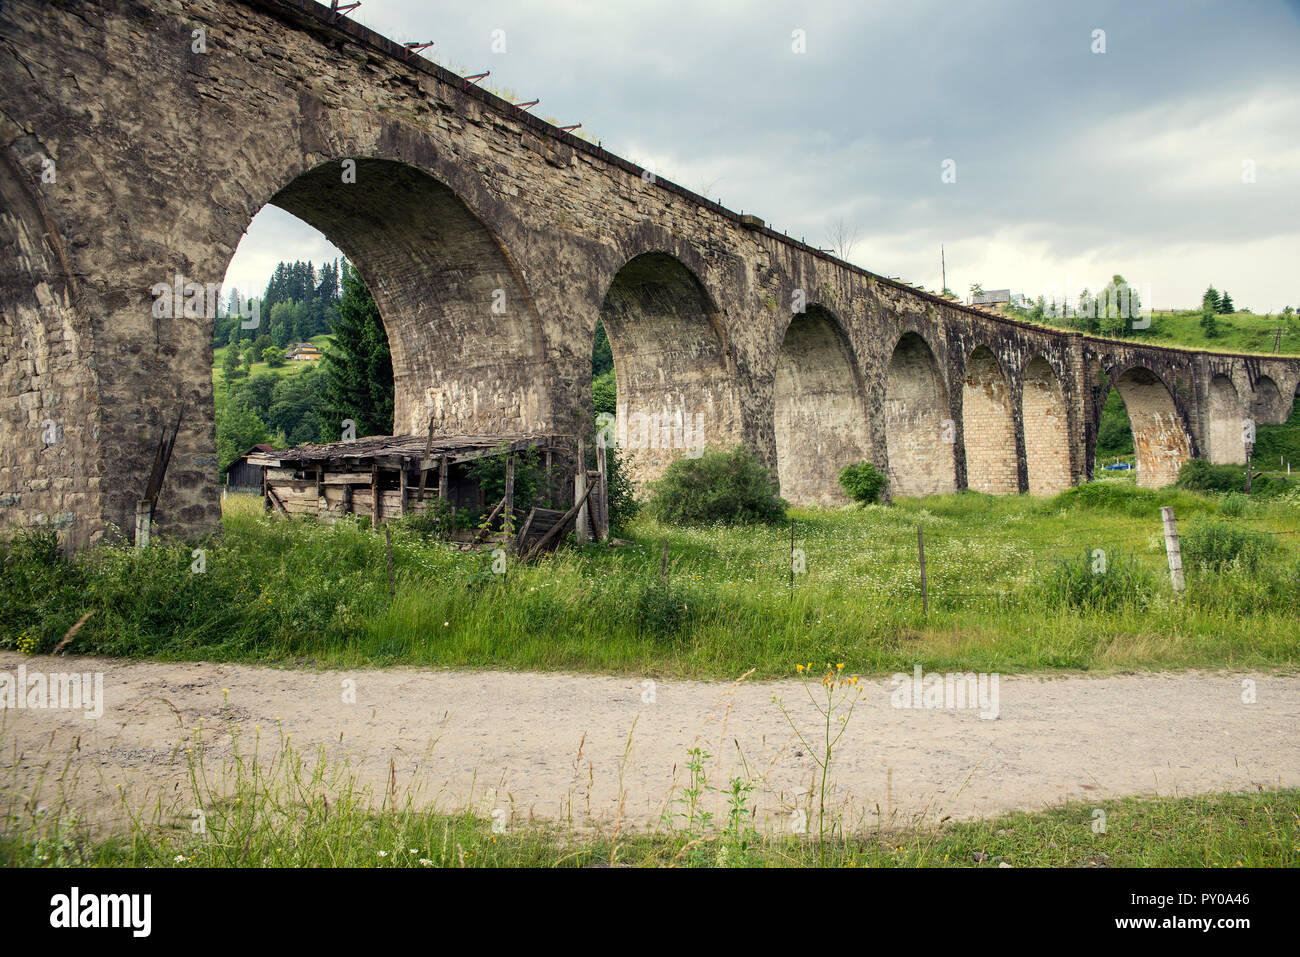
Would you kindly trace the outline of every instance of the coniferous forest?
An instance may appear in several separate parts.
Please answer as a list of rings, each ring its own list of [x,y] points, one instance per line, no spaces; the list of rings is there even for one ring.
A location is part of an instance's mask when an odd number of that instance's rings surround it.
[[[246,329],[248,308],[233,291],[214,327],[217,439],[220,469],[224,470],[253,445],[263,443],[282,448],[310,442],[332,442],[341,439],[344,419],[354,420],[358,436],[391,433],[393,422],[393,377],[387,337],[376,305],[367,287],[351,265],[341,259],[316,268],[312,262],[278,263],[256,308],[257,325]],[[311,342],[323,355],[317,361],[293,361],[288,356],[296,345]]]

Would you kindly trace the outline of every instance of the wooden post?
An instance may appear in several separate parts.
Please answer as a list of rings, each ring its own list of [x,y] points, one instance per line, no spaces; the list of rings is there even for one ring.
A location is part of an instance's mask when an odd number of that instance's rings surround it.
[[[152,509],[151,504],[146,498],[137,502],[135,517],[135,548],[140,549],[146,548],[150,544],[151,528],[151,515]]]
[[[923,604],[923,613],[928,614],[928,589],[924,551],[923,530],[922,526],[918,524],[918,549],[920,568],[920,581]]]
[[[512,546],[513,528],[514,493],[514,457],[511,453],[506,460],[504,504],[502,514],[501,541],[509,550]]]
[[[557,491],[554,480],[553,471],[553,454],[552,449],[548,446],[544,453],[544,467],[546,491],[548,501],[554,501],[557,495]]]
[[[668,582],[668,542],[665,538],[662,543],[661,558],[661,583],[666,589]]]
[[[421,472],[419,486],[419,499],[421,510],[424,506],[426,485],[428,474],[428,469],[424,466],[431,453],[433,437],[434,419],[431,414],[427,437],[423,455],[420,462],[421,468]],[[403,498],[403,505],[405,505],[405,495]]]
[[[399,471],[399,485],[400,491],[399,516],[405,516],[407,509],[407,472],[404,464]]]
[[[391,528],[385,526],[385,531],[387,558],[387,565],[390,588],[390,599],[395,597],[395,583],[393,567]]]
[[[794,522],[791,520],[790,529],[790,544],[789,567],[789,586],[792,593],[794,582],[794,559],[795,529]]]
[[[606,448],[603,441],[598,440],[596,449],[597,469],[599,476],[597,511],[597,536],[600,541],[607,541],[610,536],[610,531],[607,466]]]
[[[577,463],[575,473],[575,502],[582,502],[586,500],[587,482],[585,463],[585,446],[583,438],[579,436],[577,440]],[[579,508],[575,521],[575,539],[578,544],[585,544],[588,540],[588,529],[587,510],[585,504]]]
[[[380,524],[381,508],[380,503],[379,480],[379,469],[377,465],[372,465],[372,480],[371,484],[372,498],[372,529],[377,532]]]
[[[1172,584],[1175,592],[1182,592],[1186,589],[1180,547],[1173,507],[1161,507],[1161,513],[1163,521],[1166,548]]]
[[[440,500],[446,500],[448,496],[448,457],[444,453],[439,461],[438,496]]]
[[[354,510],[353,507],[353,487],[351,483],[343,485],[343,514],[352,514]]]
[[[540,554],[563,534],[570,522],[575,520],[577,515],[590,493],[589,488],[583,499],[576,503],[561,517],[523,557],[523,561],[528,561]]]

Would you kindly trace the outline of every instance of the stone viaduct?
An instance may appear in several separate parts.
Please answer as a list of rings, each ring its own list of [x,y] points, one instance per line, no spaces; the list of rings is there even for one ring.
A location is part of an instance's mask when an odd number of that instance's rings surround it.
[[[186,410],[157,515],[161,530],[195,537],[217,529],[220,512],[213,418],[212,313],[197,300],[171,319],[154,316],[152,288],[174,279],[219,284],[250,219],[267,203],[283,208],[319,229],[353,261],[378,302],[389,335],[395,369],[398,432],[424,432],[431,417],[443,433],[574,432],[591,426],[591,346],[598,319],[607,327],[625,412],[662,417],[629,455],[640,479],[681,453],[664,422],[699,422],[709,445],[749,444],[777,471],[785,497],[799,503],[836,503],[838,468],[867,458],[888,469],[894,496],[971,489],[997,493],[1051,493],[1091,476],[1103,372],[1125,398],[1135,433],[1140,483],[1167,484],[1188,455],[1243,461],[1242,418],[1273,424],[1288,417],[1300,379],[1300,360],[1139,346],[990,317],[836,260],[558,129],[310,0],[8,0],[0,5],[0,520],[9,525],[55,524],[74,549],[131,524],[162,430]]]

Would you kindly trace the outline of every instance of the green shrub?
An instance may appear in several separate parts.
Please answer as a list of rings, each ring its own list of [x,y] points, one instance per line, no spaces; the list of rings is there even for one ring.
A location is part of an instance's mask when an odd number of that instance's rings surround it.
[[[1189,459],[1180,470],[1177,486],[1185,489],[1212,492],[1245,492],[1245,465],[1215,465],[1201,459]],[[1281,494],[1296,484],[1281,476],[1260,475],[1252,481],[1251,496],[1268,497]],[[1258,470],[1258,462],[1252,467]]]
[[[610,445],[606,451],[606,481],[609,501],[608,506],[610,528],[613,533],[623,533],[640,510],[641,504],[635,497],[635,490],[622,457],[616,446]]]
[[[1254,572],[1261,562],[1274,548],[1273,542],[1266,534],[1226,522],[1201,518],[1190,523],[1180,537],[1183,554],[1188,563],[1205,570],[1221,571],[1235,564],[1248,571]]]
[[[405,528],[422,540],[437,540],[449,537],[452,531],[451,503],[447,500],[437,499],[427,499],[423,511],[411,513],[399,519],[390,521],[395,528]]]
[[[1240,517],[1245,514],[1249,501],[1248,497],[1238,492],[1233,492],[1225,496],[1219,507],[1219,514],[1228,517]]]
[[[30,650],[37,653],[49,652],[62,634],[75,620],[85,581],[82,567],[69,561],[61,552],[55,530],[47,526],[21,530],[0,541],[0,647],[13,648],[24,634],[31,643]]]
[[[681,458],[672,462],[654,485],[649,507],[650,515],[665,523],[686,525],[780,523],[785,520],[786,503],[779,496],[777,483],[763,464],[742,445],[728,451],[707,451],[698,458]]]
[[[1102,559],[1086,548],[1079,559],[1062,559],[1044,576],[1041,587],[1046,598],[1056,605],[1086,611],[1110,612],[1125,606],[1140,608],[1145,607],[1154,589],[1154,582],[1149,571],[1134,558],[1119,551],[1109,552]]]
[[[1244,467],[1231,465],[1215,465],[1203,459],[1192,458],[1187,460],[1180,469],[1177,487],[1197,491],[1228,492],[1244,490],[1245,484]]]
[[[646,583],[635,591],[633,602],[636,626],[644,636],[662,640],[677,640],[686,632],[691,622],[692,604],[688,591],[670,583]]]
[[[872,462],[862,462],[855,465],[850,465],[841,470],[839,477],[839,483],[850,496],[859,503],[867,504],[877,502],[881,492],[887,483],[887,478]]]
[[[547,478],[537,448],[528,448],[514,453],[513,502],[516,509],[526,510],[543,503],[547,497]],[[496,454],[471,461],[467,466],[467,472],[482,488],[486,500],[492,507],[504,497],[507,452],[504,447]]]
[[[1153,522],[1158,529],[1160,519],[1159,508],[1172,505],[1180,518],[1196,512],[1202,512],[1214,509],[1213,501],[1198,494],[1175,488],[1151,489],[1138,487],[1130,481],[1109,479],[1088,482],[1067,490],[1041,504],[1041,511],[1046,514],[1054,514],[1062,510],[1099,510],[1132,516]]]

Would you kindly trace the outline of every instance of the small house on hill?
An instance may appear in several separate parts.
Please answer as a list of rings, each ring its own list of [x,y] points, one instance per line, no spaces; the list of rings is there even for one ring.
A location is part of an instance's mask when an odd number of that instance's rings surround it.
[[[539,542],[551,546],[571,523],[592,530],[600,539],[608,536],[607,481],[603,471],[573,473],[576,451],[573,436],[531,434],[489,436],[376,436],[322,445],[308,444],[281,451],[265,451],[247,456],[249,464],[265,469],[264,488],[267,509],[288,516],[311,516],[329,523],[348,513],[370,517],[373,528],[390,519],[434,510],[454,539],[482,542],[492,529],[504,530],[508,513],[516,547]],[[505,496],[498,501],[489,501],[471,466],[481,459],[504,454],[508,461],[529,449],[537,449],[545,477],[540,496],[549,503],[568,503],[581,499],[575,507],[552,509],[514,502],[513,464],[506,467]],[[545,535],[558,525],[555,535]]]
[[[286,361],[319,361],[322,357],[322,353],[315,345],[309,342],[300,342],[292,347],[286,354]]]
[[[1008,289],[1002,289],[983,292],[972,296],[970,305],[975,306],[994,306],[1002,304],[1009,304],[1011,300],[1011,291]]]

